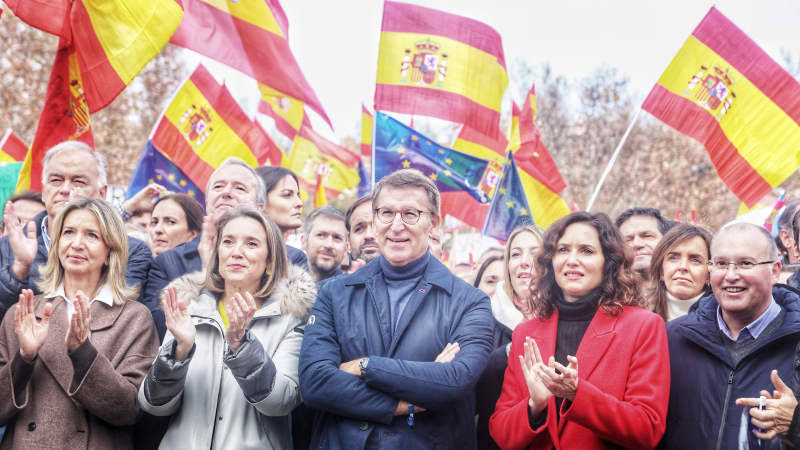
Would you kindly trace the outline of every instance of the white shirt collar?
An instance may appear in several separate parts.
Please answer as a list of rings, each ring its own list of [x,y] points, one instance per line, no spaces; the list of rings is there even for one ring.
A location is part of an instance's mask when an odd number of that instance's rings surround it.
[[[113,306],[114,304],[113,292],[109,283],[107,281],[96,296],[91,300],[90,304],[97,300],[103,302],[109,306]],[[44,298],[52,298],[60,296],[64,299],[71,304],[72,300],[67,297],[65,293],[64,283],[62,282],[55,294],[51,295],[45,295]]]

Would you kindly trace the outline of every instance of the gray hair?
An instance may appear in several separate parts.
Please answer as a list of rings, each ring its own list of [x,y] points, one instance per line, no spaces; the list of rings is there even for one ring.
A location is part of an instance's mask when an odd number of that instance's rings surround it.
[[[85,151],[92,155],[96,162],[99,174],[98,179],[98,188],[102,189],[107,186],[107,177],[108,163],[106,157],[95,151],[88,145],[79,141],[71,140],[60,143],[48,150],[43,161],[42,183],[46,185],[47,172],[47,168],[51,160],[57,155],[65,151],[72,150]]]
[[[262,205],[266,205],[267,197],[266,186],[263,179],[259,176],[253,167],[252,167],[239,157],[230,157],[223,161],[220,165],[211,175],[207,184],[206,193],[210,192],[211,185],[211,181],[216,173],[217,173],[225,167],[229,165],[239,165],[246,168],[256,180],[258,185],[258,190],[256,193],[256,202]]]
[[[726,232],[731,230],[738,231],[757,233],[761,235],[765,241],[769,260],[777,261],[781,260],[781,256],[778,251],[775,241],[769,231],[768,231],[762,226],[749,223],[740,222],[730,224],[719,230],[712,240],[711,245],[712,249],[715,241]]]
[[[308,239],[312,229],[314,220],[318,217],[324,217],[335,220],[339,220],[345,223],[345,216],[341,211],[334,207],[329,205],[325,205],[314,209],[308,216],[306,220],[304,232],[304,236]]]
[[[397,188],[407,188],[422,187],[427,191],[428,197],[429,209],[435,216],[439,216],[440,212],[440,194],[434,182],[420,171],[416,169],[402,169],[382,178],[374,187],[372,197],[372,205],[373,211],[378,208],[378,199],[381,191],[384,186],[389,186]]]

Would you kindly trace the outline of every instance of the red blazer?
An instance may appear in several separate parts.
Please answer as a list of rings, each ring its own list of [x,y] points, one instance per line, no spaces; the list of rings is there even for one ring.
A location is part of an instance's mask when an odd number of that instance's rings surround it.
[[[545,363],[554,355],[558,318],[557,309],[547,321],[533,319],[519,325],[513,333],[512,348],[500,398],[490,422],[490,434],[503,450],[518,449],[579,449],[583,450],[620,448],[637,449],[654,449],[659,442],[665,430],[670,384],[670,373],[667,334],[663,320],[657,315],[641,308],[625,306],[621,314],[612,318],[606,316],[600,307],[589,326],[577,350],[579,382],[574,402],[563,401],[560,412],[555,409],[555,396],[550,399],[546,412],[547,418],[545,425],[535,430],[531,429],[528,418],[528,404],[530,397],[519,361],[526,335],[535,340]]]

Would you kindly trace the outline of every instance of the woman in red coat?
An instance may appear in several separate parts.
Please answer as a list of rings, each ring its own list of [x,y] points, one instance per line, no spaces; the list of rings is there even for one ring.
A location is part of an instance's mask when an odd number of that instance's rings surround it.
[[[645,303],[639,284],[640,280],[632,271],[633,253],[607,215],[576,212],[559,220],[548,229],[534,266],[531,301],[537,317],[520,325],[515,329],[501,396],[490,422],[491,435],[501,448],[507,449],[654,449],[664,433],[670,384],[668,346],[664,322],[659,316],[642,308]]]

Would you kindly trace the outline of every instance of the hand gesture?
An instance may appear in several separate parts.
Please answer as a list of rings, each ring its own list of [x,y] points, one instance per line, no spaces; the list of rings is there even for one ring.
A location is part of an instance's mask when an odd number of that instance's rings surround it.
[[[77,198],[82,198],[87,196],[83,192],[82,188],[78,187],[71,191],[69,195],[69,200],[70,202],[76,199]]]
[[[13,270],[16,276],[23,280],[27,278],[30,268],[34,261],[38,250],[38,244],[35,224],[31,221],[26,224],[21,224],[14,210],[14,206],[11,202],[7,202],[3,216],[7,234],[9,238],[9,243],[14,254]]]
[[[350,274],[354,273],[359,269],[367,264],[363,259],[359,258],[358,259],[352,260],[348,269],[348,274]]]
[[[33,302],[33,291],[28,289],[24,289],[19,297],[19,302],[15,311],[14,320],[15,330],[20,346],[20,353],[23,359],[28,363],[32,363],[45,342],[48,334],[50,320],[53,308],[51,303],[46,303],[43,310],[41,323],[37,321],[35,316]]]
[[[73,301],[75,311],[70,319],[70,323],[68,331],[66,335],[65,342],[67,349],[71,352],[75,351],[86,340],[88,336],[91,317],[90,300],[79,289],[76,293],[76,297]]]
[[[201,235],[198,247],[198,252],[201,259],[202,268],[207,269],[210,264],[210,259],[215,247],[216,239],[216,225],[213,221],[213,216],[206,216],[203,221]]]
[[[236,352],[244,340],[247,326],[258,309],[254,299],[250,293],[246,291],[244,299],[238,292],[231,299],[230,305],[226,306],[226,311],[229,321],[229,325],[225,332],[225,337],[232,352]]]
[[[186,359],[195,341],[196,333],[196,329],[191,317],[184,302],[177,298],[177,290],[175,286],[170,286],[165,292],[164,300],[162,300],[162,309],[164,310],[166,326],[175,338],[176,344],[174,359],[177,361],[182,361]]]
[[[154,183],[151,183],[122,204],[123,208],[127,211],[132,213],[138,210],[148,210],[152,209],[153,200],[167,190],[165,187]]]
[[[435,360],[435,362],[446,363],[450,363],[455,357],[459,353],[460,349],[458,342],[452,344],[448,344],[443,351],[439,354]]]
[[[542,363],[537,363],[537,371],[545,386],[552,394],[573,401],[577,390],[579,378],[578,377],[578,362],[576,357],[572,356],[567,356],[569,364],[566,368],[559,363],[551,356],[547,366]],[[560,372],[560,375],[556,373],[556,369]]]
[[[769,440],[776,436],[781,438],[785,437],[791,424],[794,411],[798,403],[792,391],[779,377],[777,370],[772,370],[771,379],[776,389],[773,396],[767,391],[761,391],[760,395],[767,398],[765,411],[758,409],[758,398],[741,398],[736,400],[736,404],[742,406],[752,406],[749,412],[752,417],[751,423],[763,431],[753,430],[756,437],[763,440]]]
[[[524,356],[519,356],[520,363],[530,396],[529,408],[534,417],[538,417],[540,413],[544,410],[553,394],[549,391],[543,383],[536,367],[543,362],[536,342],[527,336],[524,345]]]

